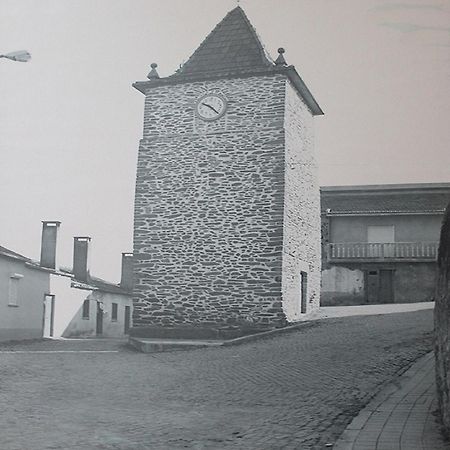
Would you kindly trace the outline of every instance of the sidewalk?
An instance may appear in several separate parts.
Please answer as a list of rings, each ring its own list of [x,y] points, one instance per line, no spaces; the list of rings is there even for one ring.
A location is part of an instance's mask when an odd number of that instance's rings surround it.
[[[407,312],[417,311],[425,309],[434,309],[434,302],[418,302],[416,303],[381,304],[365,305],[343,306],[337,306],[321,307],[319,311],[313,315],[310,319],[317,319],[332,318],[354,316],[374,315],[383,314],[387,314]]]
[[[450,443],[445,442],[440,432],[439,425],[433,412],[437,409],[437,403],[435,391],[434,354],[430,352],[421,358],[398,379],[391,383],[377,395],[371,401],[350,424],[333,447],[334,450],[439,450],[450,449]]]

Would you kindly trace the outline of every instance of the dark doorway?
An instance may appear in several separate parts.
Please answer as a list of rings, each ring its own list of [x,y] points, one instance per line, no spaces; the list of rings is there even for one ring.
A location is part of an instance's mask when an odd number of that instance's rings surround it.
[[[44,321],[43,328],[43,337],[46,338],[53,337],[54,331],[54,318],[55,300],[55,296],[47,293],[44,297],[44,312],[43,323]]]
[[[307,273],[301,270],[300,275],[300,280],[301,300],[301,313],[306,313],[307,307]]]
[[[96,323],[96,335],[102,335],[103,331],[103,303],[101,302],[97,302],[97,306]]]
[[[366,297],[367,303],[393,303],[394,301],[393,279],[394,269],[378,269],[376,270],[368,270],[366,273]]]
[[[124,328],[124,334],[129,334],[130,324],[131,314],[131,310],[130,306],[125,306]]]
[[[387,269],[380,269],[379,298],[380,303],[391,303],[394,301],[393,296],[393,270]]]
[[[378,299],[378,288],[379,280],[378,271],[376,270],[371,270],[367,272],[367,274],[366,280],[367,280],[366,286],[366,291],[367,303],[377,303]]]

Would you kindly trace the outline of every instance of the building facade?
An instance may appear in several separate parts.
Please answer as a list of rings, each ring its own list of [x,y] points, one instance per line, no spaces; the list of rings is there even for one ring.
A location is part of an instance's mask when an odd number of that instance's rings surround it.
[[[59,268],[56,262],[56,245],[59,222],[43,222],[41,254],[41,265],[49,268],[50,278],[49,293],[46,297],[43,330],[43,337],[64,337],[68,338],[93,337],[114,338],[123,337],[127,335],[132,324],[132,253],[122,253],[122,267],[120,284],[111,283],[90,275],[89,258],[91,238],[87,236],[80,236],[74,237],[73,257],[73,265],[71,269]]]
[[[56,304],[55,313],[54,336],[61,336],[67,338],[95,337],[110,338],[120,338],[128,335],[132,324],[132,295],[118,286],[92,277],[88,283],[78,282],[72,278],[68,279],[60,276],[52,276],[51,282],[52,292],[56,293],[54,298],[65,299]]]
[[[122,256],[122,274],[120,284],[111,283],[89,275],[88,253],[90,237],[74,237],[74,262],[72,270],[59,267],[56,260],[57,234],[60,222],[43,222],[40,262],[33,260],[3,247],[0,248],[0,341],[63,337],[125,337],[132,325],[132,254],[126,252]]]
[[[440,229],[444,210],[450,198],[450,183],[325,187],[321,188],[322,236],[322,274],[321,305],[381,303],[406,303],[432,300],[435,292],[437,251]]]
[[[36,339],[42,337],[43,329],[44,305],[45,295],[49,293],[49,273],[41,268],[39,264],[24,256],[0,246],[0,340]]]
[[[136,82],[133,86],[145,95],[144,129],[139,151],[135,203],[134,240],[135,270],[134,323],[136,327],[191,325],[217,325],[233,323],[284,325],[319,307],[320,271],[320,212],[313,139],[313,115],[323,114],[293,66],[286,66],[281,48],[276,62],[269,59],[258,37],[241,8],[237,7],[222,20],[183,66],[172,76],[159,78],[154,64],[146,82]]]

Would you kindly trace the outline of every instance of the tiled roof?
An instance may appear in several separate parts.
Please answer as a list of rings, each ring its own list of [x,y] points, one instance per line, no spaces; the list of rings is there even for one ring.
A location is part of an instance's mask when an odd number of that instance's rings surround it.
[[[214,75],[250,71],[257,69],[274,68],[273,62],[269,60],[259,39],[243,10],[238,6],[229,12],[205,39],[188,60],[173,77]]]
[[[35,261],[23,255],[13,251],[5,247],[1,246],[0,247],[0,257],[2,256],[11,259],[25,263],[26,266],[30,268],[43,271],[48,271],[53,269],[49,269],[42,267],[38,261]]]
[[[327,188],[322,188],[321,193],[321,208],[323,212],[330,210],[330,213],[361,214],[365,214],[370,213],[374,214],[393,213],[412,213],[416,214],[425,213],[433,213],[442,212],[450,201],[450,183],[437,184],[412,185],[366,186],[355,186],[353,190],[351,186]]]
[[[17,260],[23,261],[29,267],[36,269],[42,270],[49,273],[57,275],[63,275],[73,277],[73,273],[71,269],[65,268],[61,268],[57,270],[47,268],[40,266],[39,262],[33,260],[0,245],[0,256],[3,256]],[[96,277],[90,276],[88,283],[78,283],[86,288],[94,288],[98,290],[113,293],[128,295],[131,293],[119,285],[112,283]]]
[[[31,259],[24,256],[11,250],[6,248],[7,247],[0,246],[0,255],[1,255],[21,260],[25,262],[29,262],[33,261]]]
[[[106,292],[128,295],[132,294],[127,290],[121,287],[120,285],[109,282],[97,277],[89,276],[89,279],[86,281],[78,280],[74,278],[72,269],[66,268],[59,269],[64,273],[73,277],[73,280],[72,286],[76,288],[87,289],[89,290],[94,289]]]
[[[93,286],[98,290],[113,293],[128,295],[130,295],[130,292],[120,286],[96,277],[90,277],[89,284]]]

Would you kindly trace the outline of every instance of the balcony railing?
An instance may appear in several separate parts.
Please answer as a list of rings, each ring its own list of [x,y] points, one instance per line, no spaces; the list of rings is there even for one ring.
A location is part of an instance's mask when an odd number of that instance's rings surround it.
[[[358,260],[398,260],[402,261],[409,260],[418,260],[431,261],[436,260],[439,242],[398,242],[394,243],[332,243],[328,244],[328,261]]]

